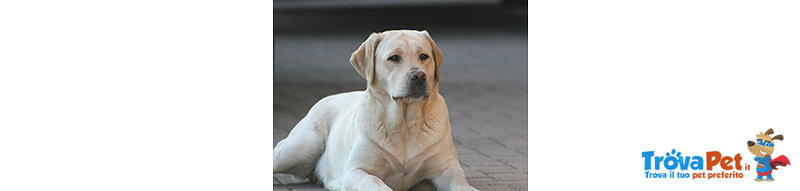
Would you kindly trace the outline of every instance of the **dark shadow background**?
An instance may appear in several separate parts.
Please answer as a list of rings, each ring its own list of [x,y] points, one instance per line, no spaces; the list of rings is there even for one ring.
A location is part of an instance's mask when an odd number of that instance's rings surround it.
[[[393,29],[406,29],[427,30],[444,52],[444,60],[440,72],[440,92],[448,102],[454,139],[460,159],[471,185],[482,190],[527,190],[527,6],[525,1],[470,0],[466,1],[440,0],[427,1],[373,0],[302,0],[298,1],[275,1],[274,6],[274,122],[273,145],[283,139],[314,103],[325,96],[346,91],[365,90],[366,84],[349,63],[350,54],[372,33]],[[273,182],[277,190],[302,189],[322,189],[317,184],[288,184],[278,175]]]

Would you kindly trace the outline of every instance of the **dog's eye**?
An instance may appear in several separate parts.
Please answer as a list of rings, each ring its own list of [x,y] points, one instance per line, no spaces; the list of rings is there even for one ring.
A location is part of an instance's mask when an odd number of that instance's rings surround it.
[[[401,58],[400,57],[399,55],[393,55],[389,57],[388,60],[395,62],[399,62]]]
[[[430,57],[426,54],[421,54],[419,57],[419,59],[424,61],[425,60],[429,58]]]

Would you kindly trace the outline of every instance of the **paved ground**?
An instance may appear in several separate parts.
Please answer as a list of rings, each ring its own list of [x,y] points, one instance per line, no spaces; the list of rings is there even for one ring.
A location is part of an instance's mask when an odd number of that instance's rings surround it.
[[[525,22],[503,20],[503,22],[488,21],[464,22],[427,22],[409,26],[427,29],[444,52],[444,63],[440,71],[441,77],[440,92],[448,102],[453,135],[460,161],[470,184],[481,190],[527,190],[527,43]],[[304,21],[300,27],[292,22],[279,22],[283,15],[308,15],[302,12],[276,13],[274,84],[274,120],[273,145],[287,136],[290,130],[316,101],[325,96],[340,92],[365,89],[365,83],[348,62],[350,53],[373,31],[383,30],[368,26],[352,25],[349,30],[314,30],[314,25]],[[295,184],[286,184],[286,176],[276,175],[273,181],[274,190],[325,190],[319,185],[307,183]],[[403,26],[378,26],[389,28],[407,28]],[[320,25],[337,25],[334,20]],[[297,21],[298,17],[287,18]]]

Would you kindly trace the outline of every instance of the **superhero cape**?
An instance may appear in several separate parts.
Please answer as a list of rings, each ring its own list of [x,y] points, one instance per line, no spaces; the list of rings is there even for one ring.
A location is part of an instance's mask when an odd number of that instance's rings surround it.
[[[784,166],[791,165],[789,160],[786,156],[782,155],[779,156],[775,158],[770,161],[770,165],[771,165],[773,170],[778,170],[777,166]]]

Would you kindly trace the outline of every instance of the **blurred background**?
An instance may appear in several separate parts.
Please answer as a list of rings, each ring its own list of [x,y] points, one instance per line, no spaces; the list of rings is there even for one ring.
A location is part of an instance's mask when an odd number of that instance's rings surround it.
[[[440,72],[440,92],[448,103],[454,140],[459,157],[470,184],[481,190],[527,190],[527,1],[468,0],[275,0],[274,5],[274,107],[273,145],[286,137],[293,127],[320,98],[336,93],[365,89],[366,84],[363,78],[355,72],[349,62],[350,55],[371,33],[394,29],[427,30],[444,53],[444,60]],[[309,183],[289,184],[285,176],[274,176],[273,185],[276,190],[324,190],[321,186]]]

